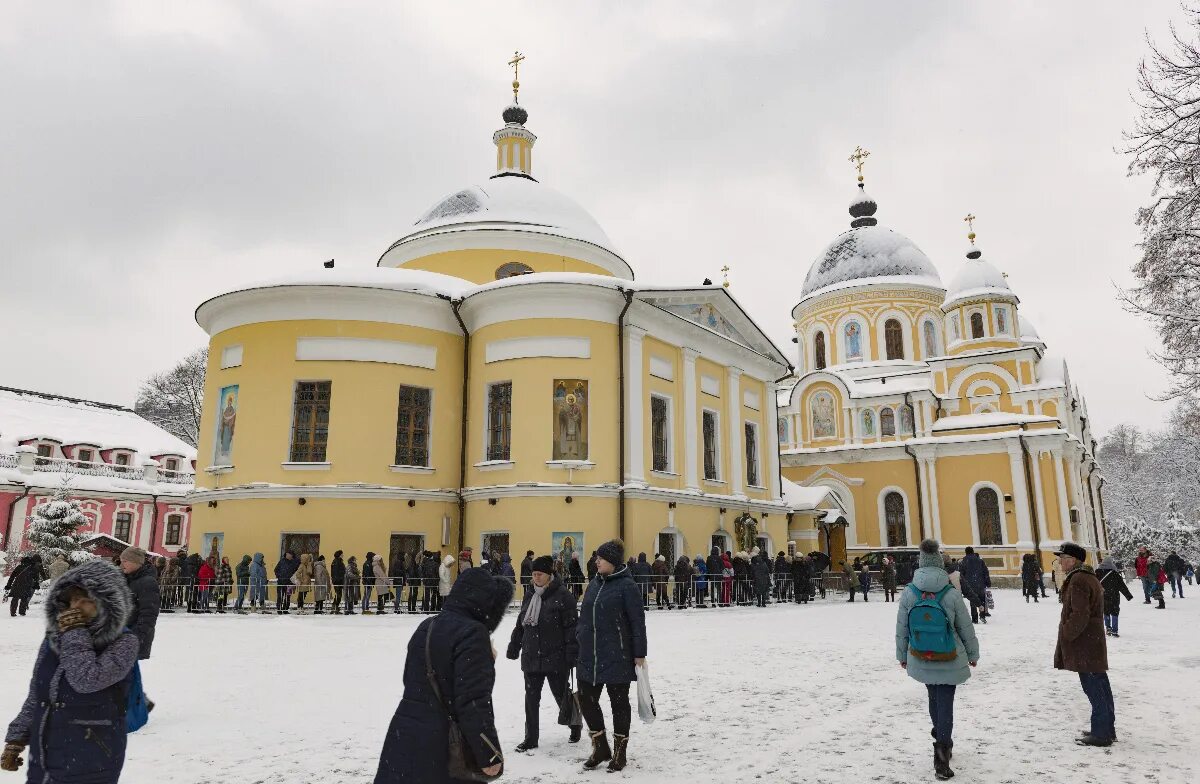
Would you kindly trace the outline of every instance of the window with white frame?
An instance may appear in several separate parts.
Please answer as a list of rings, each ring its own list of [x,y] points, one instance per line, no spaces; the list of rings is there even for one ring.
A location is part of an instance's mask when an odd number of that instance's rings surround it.
[[[429,449],[432,393],[428,388],[400,385],[398,396],[397,423],[395,449],[395,465],[400,466],[429,467]]]
[[[167,545],[179,545],[181,538],[182,516],[178,514],[167,515],[165,537],[164,543]]]
[[[752,422],[744,422],[745,438],[745,448],[747,484],[754,487],[763,486],[760,474],[758,428],[757,424]]]
[[[668,398],[658,395],[651,395],[652,470],[660,472],[667,472],[672,471],[670,402]]]
[[[113,537],[126,543],[130,542],[132,514],[128,512],[117,512],[115,518],[113,532]]]
[[[703,450],[704,466],[704,479],[715,481],[720,480],[719,425],[719,415],[714,411],[706,409],[702,415]]]
[[[999,496],[993,488],[985,486],[978,489],[975,494],[975,509],[980,545],[1003,545],[1002,522]]]
[[[511,459],[511,428],[512,382],[506,381],[488,385],[487,434],[487,442],[486,461],[506,461]]]

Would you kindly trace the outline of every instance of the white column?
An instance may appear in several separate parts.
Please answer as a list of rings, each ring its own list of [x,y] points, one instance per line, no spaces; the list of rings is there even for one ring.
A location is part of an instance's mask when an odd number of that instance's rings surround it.
[[[928,468],[929,491],[933,531],[933,537],[940,542],[942,541],[942,533],[940,517],[940,506],[937,481],[937,462],[936,457],[930,457],[927,464]]]
[[[1058,511],[1060,518],[1060,527],[1064,539],[1076,540],[1077,534],[1070,520],[1069,510],[1063,466],[1063,456],[1061,446],[1052,447],[1051,452],[1058,504]]]
[[[764,440],[766,452],[767,481],[762,484],[770,489],[771,498],[781,498],[781,488],[779,480],[780,445],[778,438],[778,424],[777,389],[773,384],[765,383],[764,387],[769,398],[764,408],[769,412],[766,436]]]
[[[1011,479],[1013,490],[1013,498],[1017,522],[1018,540],[1015,544],[1018,549],[1033,549],[1032,530],[1028,500],[1028,492],[1023,465],[1024,455],[1018,443],[1010,445],[1009,452]]]
[[[1079,517],[1078,528],[1078,538],[1086,543],[1095,544],[1092,540],[1086,506],[1082,498],[1078,468],[1075,451],[1073,449],[1064,455],[1064,470],[1069,477],[1070,497]]]
[[[1042,450],[1036,448],[1031,451],[1031,472],[1033,477],[1035,501],[1039,534],[1040,540],[1044,546],[1049,540],[1045,501],[1040,468]]]
[[[626,389],[627,393],[626,410],[627,461],[626,474],[621,480],[625,483],[646,484],[644,458],[645,446],[643,373],[643,339],[647,330],[629,324],[626,328]]]
[[[729,476],[730,493],[734,495],[744,495],[743,444],[744,436],[741,412],[742,405],[740,383],[741,369],[729,366],[727,376],[727,390],[728,448],[730,469]]]
[[[844,432],[843,440],[848,443],[852,441],[853,437],[853,419],[850,408],[848,405],[843,409],[844,427],[843,434]]]
[[[684,451],[685,487],[690,490],[699,491],[698,459],[700,446],[698,442],[697,379],[696,370],[696,359],[700,352],[684,346],[682,350],[682,368],[684,387]]]

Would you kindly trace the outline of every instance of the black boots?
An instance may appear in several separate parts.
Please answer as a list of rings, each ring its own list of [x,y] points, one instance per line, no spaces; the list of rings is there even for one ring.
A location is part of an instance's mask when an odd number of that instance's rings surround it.
[[[628,736],[614,734],[614,747],[612,759],[606,770],[610,772],[617,772],[622,770],[626,767],[627,760],[626,756],[628,743]]]
[[[522,753],[538,748],[538,743],[535,741],[524,740],[514,748],[517,752]]]
[[[571,727],[571,731],[569,739],[569,743],[577,743],[581,740],[582,730],[582,726]]]
[[[936,742],[934,744],[934,759],[935,777],[939,780],[947,780],[954,777],[954,773],[950,767],[950,748],[941,744]]]
[[[592,741],[592,754],[584,763],[585,769],[594,769],[604,762],[613,759],[612,751],[609,746],[605,730],[589,733]]]

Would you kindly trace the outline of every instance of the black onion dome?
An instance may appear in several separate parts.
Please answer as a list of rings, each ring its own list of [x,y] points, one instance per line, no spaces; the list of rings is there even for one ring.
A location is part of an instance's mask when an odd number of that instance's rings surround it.
[[[849,214],[855,219],[851,221],[851,228],[877,225],[877,220],[873,217],[879,205],[866,193],[861,182],[858,186],[859,193],[849,206]]]
[[[515,103],[505,108],[502,114],[502,117],[506,124],[517,124],[522,125],[528,120],[528,112],[518,104]]]

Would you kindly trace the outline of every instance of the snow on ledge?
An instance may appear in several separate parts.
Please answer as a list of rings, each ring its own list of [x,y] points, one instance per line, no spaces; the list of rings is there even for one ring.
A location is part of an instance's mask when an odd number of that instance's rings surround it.
[[[1039,423],[1058,423],[1057,418],[1043,415],[1029,415],[998,412],[967,415],[955,415],[941,418],[933,425],[932,430],[937,432],[976,428],[1004,426]]]

